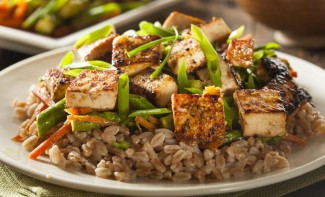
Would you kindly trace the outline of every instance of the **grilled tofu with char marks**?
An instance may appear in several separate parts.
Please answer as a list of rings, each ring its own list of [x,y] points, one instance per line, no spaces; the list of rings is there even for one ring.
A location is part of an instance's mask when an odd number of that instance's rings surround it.
[[[99,111],[110,110],[114,109],[116,103],[118,88],[118,84],[119,74],[117,70],[85,70],[79,74],[71,84],[66,91],[66,107],[88,107]]]
[[[311,101],[311,97],[308,92],[301,87],[293,81],[292,80],[288,75],[278,75],[270,81],[265,87],[267,89],[271,89],[279,91],[284,103],[284,106],[288,114],[290,114],[294,112],[301,104]]]
[[[68,88],[74,78],[69,76],[64,75],[62,70],[57,68],[52,68],[46,71],[44,78],[44,83],[45,83],[48,90],[53,101],[58,101],[64,98],[66,89]]]
[[[244,89],[235,91],[234,96],[234,100],[238,108],[239,114],[239,122],[243,131],[243,135],[246,137],[253,136],[268,137],[272,137],[282,135],[286,132],[286,123],[287,115],[279,92],[275,90],[265,89],[258,90],[254,89]]]
[[[183,61],[185,61],[186,70],[187,74],[190,74],[194,72],[198,69],[202,67],[206,64],[206,59],[204,54],[200,47],[200,45],[192,38],[185,38],[184,40],[177,42],[174,44],[172,49],[170,58],[168,60],[168,65],[172,70],[175,75],[177,75],[180,67]]]
[[[253,64],[254,46],[254,41],[251,39],[239,40],[241,39],[235,39],[229,44],[226,57],[228,62],[232,65],[231,66],[239,67],[244,68],[248,68]]]
[[[238,80],[236,80],[236,76],[231,72],[230,68],[225,61],[221,60],[220,59],[221,78],[222,88],[222,92],[227,95],[231,95],[234,91],[241,88],[241,85],[240,85]],[[196,74],[203,83],[207,86],[212,85],[212,84],[209,73],[207,68],[203,68],[197,71],[196,70]]]
[[[290,73],[286,64],[278,58],[274,57],[270,57],[272,58],[262,58],[260,63],[257,65],[256,70],[256,75],[262,82],[266,84],[267,83],[277,76],[280,75],[281,75],[285,78],[290,79],[288,80],[292,79],[292,77]]]
[[[152,69],[147,69],[130,79],[130,92],[139,95],[143,96],[147,98],[158,106],[160,107],[164,107],[171,102],[171,95],[175,93],[177,93],[178,87],[174,79],[170,76],[166,74],[162,73],[155,79],[151,79],[150,76],[153,71]]]
[[[142,45],[160,38],[161,37],[157,35],[137,36],[133,37],[122,35],[123,36],[116,37],[113,42],[112,65],[119,68],[123,71],[123,70],[127,71],[128,75],[134,75],[144,70],[149,67],[154,66],[152,67],[159,66],[162,55],[162,48],[161,43],[148,49],[142,51],[138,53],[131,57],[128,57],[127,52],[128,52]]]
[[[109,62],[111,62],[112,50],[112,45],[114,38],[118,36],[118,34],[112,34],[108,36],[108,37],[100,39],[95,42],[88,45],[83,46],[78,49],[77,52],[82,61],[97,60],[101,60]]]
[[[195,143],[205,145],[213,144],[214,147],[221,145],[224,139],[225,125],[226,125],[224,117],[223,104],[221,92],[220,88],[216,88],[212,87],[215,89],[212,94],[208,93],[202,95],[188,94],[174,94],[172,97],[172,106],[175,130],[175,135],[176,139],[180,141],[184,141],[188,143]]]

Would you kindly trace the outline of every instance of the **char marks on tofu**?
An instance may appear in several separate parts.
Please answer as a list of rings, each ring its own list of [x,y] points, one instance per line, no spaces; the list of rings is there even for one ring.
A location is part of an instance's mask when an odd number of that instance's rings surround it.
[[[287,114],[283,104],[283,101],[278,91],[269,89],[263,89],[259,90],[253,89],[244,89],[235,91],[234,96],[234,100],[238,108],[239,114],[239,122],[243,131],[243,135],[246,137],[252,136],[269,137],[273,137],[285,134],[286,130],[286,124]]]
[[[107,37],[100,39],[95,42],[88,45],[83,46],[77,50],[77,52],[79,56],[82,61],[97,60],[103,60],[109,62],[111,61],[112,53],[112,43],[114,39],[114,38],[118,36],[118,34],[112,34]]]
[[[225,123],[223,107],[223,102],[221,98],[221,92],[219,88],[217,90],[218,94],[206,94],[202,95],[188,94],[174,94],[172,97],[172,106],[175,129],[175,135],[177,140],[184,141],[188,143],[197,143],[203,145],[213,144],[214,147],[217,147],[222,144],[224,137],[225,127]]]
[[[136,75],[132,78],[130,80],[130,91],[131,93],[143,96],[147,98],[158,106],[161,107],[166,107],[166,105],[170,103],[172,94],[177,93],[178,87],[174,79],[170,76],[166,74],[162,73],[155,79],[151,79],[150,76],[153,71],[152,69],[148,69]]]
[[[186,38],[183,40],[175,43],[172,48],[171,55],[168,61],[168,65],[172,70],[175,75],[177,75],[180,67],[183,61],[185,62],[186,70],[187,74],[193,73],[194,72],[198,69],[203,67],[206,63],[206,59],[204,54],[198,43],[192,38]]]
[[[270,81],[265,87],[265,88],[279,91],[283,101],[284,105],[285,108],[288,114],[290,114],[294,112],[300,105],[306,102],[310,102],[311,101],[311,97],[308,92],[301,87],[289,78],[288,76],[284,75],[278,75]]]
[[[238,40],[240,39],[235,39],[229,44],[226,57],[228,62],[233,66],[238,67],[244,68],[248,68],[253,64],[254,48],[254,42],[252,39]]]
[[[83,70],[78,77],[77,76],[66,91],[66,107],[88,107],[92,109],[101,111],[114,109],[116,103],[118,88],[118,84],[119,74],[117,70]]]
[[[57,68],[52,68],[48,70],[47,70],[44,76],[44,82],[48,90],[53,101],[58,101],[64,98],[66,89],[68,88],[74,78],[69,76],[64,75],[62,70]]]
[[[127,52],[128,52],[142,45],[160,38],[161,37],[157,35],[137,36],[134,37],[123,35],[114,39],[113,44],[112,65],[119,68],[127,70],[129,75],[133,75],[138,73],[144,70],[149,67],[154,66],[159,66],[162,55],[162,48],[161,44],[156,45],[148,49],[142,51],[138,53],[131,57],[128,57]]]

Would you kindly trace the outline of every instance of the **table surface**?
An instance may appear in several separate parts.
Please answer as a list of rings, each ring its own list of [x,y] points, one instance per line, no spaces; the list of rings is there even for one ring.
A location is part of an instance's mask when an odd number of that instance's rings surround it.
[[[235,1],[231,0],[193,0],[189,1],[184,1],[176,7],[167,8],[145,19],[149,21],[163,21],[171,11],[176,10],[196,16],[203,19],[209,20],[214,16],[223,18],[231,29],[234,29],[243,24],[246,28],[245,33],[250,33],[253,37],[257,46],[264,44],[270,41],[274,41],[273,37],[274,29],[269,28],[257,22],[236,5]],[[287,47],[283,46],[280,51],[299,57],[315,64],[325,69],[325,47],[321,49],[311,49],[296,47]],[[0,47],[0,70],[1,70],[10,65],[31,56],[32,55],[7,50]],[[322,196],[325,192],[325,180],[301,189],[287,195],[288,197],[299,196],[305,196],[309,195],[314,196]],[[136,21],[118,28],[119,33],[129,29],[136,29],[139,21],[144,20],[144,18],[141,18]]]

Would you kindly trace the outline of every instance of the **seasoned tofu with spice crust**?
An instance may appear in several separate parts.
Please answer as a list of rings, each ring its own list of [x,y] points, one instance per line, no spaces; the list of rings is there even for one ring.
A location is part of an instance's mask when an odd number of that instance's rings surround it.
[[[44,76],[44,82],[48,90],[53,101],[58,101],[64,98],[66,89],[68,88],[74,78],[69,76],[64,75],[61,69],[56,68],[52,68],[48,70],[47,71]]]
[[[169,66],[172,70],[175,75],[177,75],[180,67],[183,61],[185,61],[186,70],[187,74],[193,73],[194,72],[205,65],[206,63],[206,59],[204,54],[200,47],[200,45],[192,38],[185,38],[184,40],[177,42],[174,44],[172,49],[170,58],[168,60],[168,64]]]
[[[272,137],[282,135],[286,132],[286,123],[287,115],[279,92],[274,90],[263,89],[259,90],[253,89],[244,89],[235,91],[234,96],[234,100],[238,108],[239,114],[239,122],[243,131],[243,135],[246,137],[253,136],[268,137]]]
[[[119,74],[117,70],[85,70],[78,75],[68,88],[66,92],[66,107],[88,107],[98,111],[105,110],[111,110],[115,108],[117,98],[118,88],[118,84]]]
[[[235,39],[229,44],[226,57],[228,62],[233,66],[237,67],[246,68],[250,67],[253,63],[254,47],[254,41],[251,39],[239,40],[241,39]]]
[[[170,76],[166,74],[162,73],[155,79],[151,79],[150,76],[152,74],[153,70],[151,69],[147,69],[130,79],[130,92],[135,94],[140,95],[145,97],[155,104],[160,107],[164,107],[171,102],[171,95],[178,92],[178,87],[174,79]]]
[[[201,95],[191,94],[174,94],[172,97],[172,106],[175,130],[175,135],[176,139],[180,141],[184,141],[188,143],[195,143],[203,145],[212,145],[213,147],[217,147],[222,144],[224,137],[225,127],[225,123],[222,97],[220,88],[210,87],[210,91],[205,91],[205,94]]]
[[[160,36],[156,35],[138,36],[134,37],[124,35],[116,37],[113,42],[112,63],[113,66],[121,68],[122,71],[127,70],[128,75],[133,75],[138,73],[144,70],[149,67],[159,66],[162,55],[162,48],[161,44],[156,45],[148,49],[142,51],[138,53],[131,57],[128,57],[127,52],[128,52],[140,46],[152,41],[156,40],[160,38]]]

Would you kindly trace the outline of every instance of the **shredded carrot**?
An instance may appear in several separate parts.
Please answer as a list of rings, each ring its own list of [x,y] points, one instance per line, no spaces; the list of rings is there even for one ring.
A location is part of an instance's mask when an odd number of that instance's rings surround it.
[[[83,115],[69,115],[68,117],[67,115],[67,120],[72,121],[72,120],[76,121],[89,122],[96,123],[101,125],[105,125],[111,122],[103,118],[97,116]]]
[[[153,130],[156,129],[156,125],[155,125],[152,123],[148,121],[144,118],[141,116],[137,116],[135,119],[135,121],[138,127],[140,126],[140,125],[149,130]]]
[[[159,121],[158,119],[153,116],[148,116],[148,120],[152,123],[156,125],[158,125]]]
[[[17,6],[13,15],[13,18],[18,19],[20,19],[22,21],[27,13],[28,9],[28,5],[26,1],[24,0],[20,0],[16,2],[16,6]]]
[[[295,142],[296,143],[302,145],[306,144],[306,142],[297,136],[287,133],[287,135],[283,138],[289,141]]]
[[[34,159],[35,159],[40,155],[42,154],[55,143],[58,139],[62,137],[71,130],[71,126],[70,122],[67,122],[54,133],[47,139],[43,142],[37,147],[29,154],[29,158]]]
[[[74,115],[78,115],[87,114],[93,111],[91,108],[87,107],[72,107],[70,108],[66,108],[65,111],[69,114]]]
[[[49,96],[45,94],[40,92],[36,86],[33,86],[31,89],[31,91],[37,98],[41,100],[41,102],[47,105],[47,106],[51,106],[55,104],[55,102],[50,98],[49,97]]]
[[[42,103],[40,103],[37,107],[33,113],[31,118],[30,118],[28,123],[27,124],[24,129],[25,131],[26,132],[27,132],[32,124],[36,119],[37,115],[48,107],[48,106]]]
[[[22,143],[24,140],[24,138],[20,135],[19,134],[12,138],[13,142],[14,141]]]

